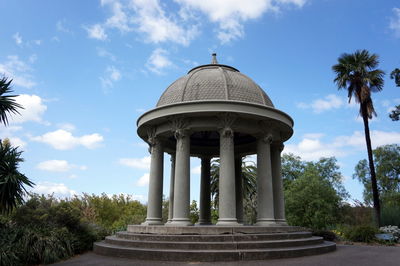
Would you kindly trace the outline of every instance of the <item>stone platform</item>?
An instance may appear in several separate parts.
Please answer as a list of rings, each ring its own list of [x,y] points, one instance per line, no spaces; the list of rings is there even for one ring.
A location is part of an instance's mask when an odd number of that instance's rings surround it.
[[[324,241],[321,237],[315,237],[303,228],[287,226],[243,226],[231,227],[209,226],[186,226],[182,227],[129,225],[127,231],[119,232],[115,235],[106,237],[105,241],[94,243],[94,253],[103,255],[147,260],[172,261],[225,261],[258,260],[295,257],[320,254],[336,250],[336,243]]]

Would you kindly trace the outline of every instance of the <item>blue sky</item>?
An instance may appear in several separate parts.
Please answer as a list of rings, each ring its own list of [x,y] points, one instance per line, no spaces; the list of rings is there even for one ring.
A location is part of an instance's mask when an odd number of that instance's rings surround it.
[[[285,152],[291,152],[307,160],[316,160],[322,156],[336,156],[344,177],[344,184],[353,199],[362,199],[362,185],[352,178],[355,164],[366,156],[363,128],[356,105],[347,103],[345,91],[338,91],[333,82],[334,76],[331,67],[342,53],[351,53],[358,49],[366,49],[380,56],[380,66],[387,74],[400,65],[400,2],[393,0],[201,0],[184,0],[162,1],[157,0],[97,1],[17,1],[5,0],[0,2],[0,26],[0,73],[13,79],[13,87],[25,109],[20,117],[14,117],[9,127],[0,126],[0,138],[7,137],[24,151],[21,169],[36,185],[32,190],[39,193],[54,193],[58,196],[69,196],[83,192],[99,194],[103,192],[109,194],[126,193],[146,203],[149,160],[146,144],[136,135],[136,119],[145,111],[153,108],[166,87],[193,67],[211,62],[210,53],[217,52],[219,63],[231,65],[250,77],[264,89],[277,107],[292,116],[295,122],[293,137],[285,143]],[[384,91],[372,95],[378,115],[370,124],[373,147],[400,142],[399,122],[392,122],[387,114],[395,104],[400,104],[400,91],[386,74]],[[192,158],[191,199],[198,199],[199,161]],[[164,195],[168,195],[169,179],[169,156],[165,155]]]

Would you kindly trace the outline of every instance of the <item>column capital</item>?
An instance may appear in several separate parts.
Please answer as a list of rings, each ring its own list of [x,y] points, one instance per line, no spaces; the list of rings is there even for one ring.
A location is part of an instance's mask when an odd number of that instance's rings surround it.
[[[272,144],[273,138],[273,134],[271,132],[267,132],[267,133],[260,134],[258,137],[258,139],[262,141],[263,143],[268,144]]]
[[[233,138],[234,134],[234,130],[233,132],[232,128],[228,127],[225,127],[219,130],[219,132],[221,137],[226,138]]]
[[[156,133],[156,129],[157,128],[153,127],[149,129],[148,128],[147,134],[148,136],[147,141],[149,145],[149,153],[151,153],[156,149],[160,149],[161,144],[161,140],[160,139],[157,135]]]

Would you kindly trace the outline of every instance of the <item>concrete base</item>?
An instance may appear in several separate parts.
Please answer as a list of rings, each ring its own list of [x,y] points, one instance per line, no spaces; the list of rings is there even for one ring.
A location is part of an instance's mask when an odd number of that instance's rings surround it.
[[[189,226],[193,226],[193,225],[190,221],[189,219],[184,219],[174,218],[170,223],[166,223],[165,226],[178,227],[176,226],[180,227]]]
[[[255,225],[258,226],[279,226],[279,225],[276,221],[275,219],[258,219]]]
[[[187,261],[229,261],[252,260],[261,260],[275,258],[285,258],[318,254],[335,250],[337,244],[325,241],[320,237],[313,237],[310,232],[304,230],[304,228],[287,226],[236,226],[230,227],[224,226],[152,226],[128,225],[128,232],[119,232],[114,236],[109,236],[102,242],[94,243],[94,253],[104,255],[148,260]]]
[[[163,219],[157,218],[148,218],[140,225],[144,226],[155,225],[163,225],[162,220]]]

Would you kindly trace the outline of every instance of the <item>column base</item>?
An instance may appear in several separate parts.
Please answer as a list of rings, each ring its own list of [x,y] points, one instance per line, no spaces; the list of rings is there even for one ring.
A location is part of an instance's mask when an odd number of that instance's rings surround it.
[[[279,225],[284,226],[288,226],[288,225],[285,219],[276,219],[275,222]]]
[[[175,218],[169,223],[165,224],[165,226],[193,226],[193,225],[190,221],[189,219],[185,218]]]
[[[238,223],[236,218],[222,218],[217,220],[219,221],[215,224],[218,226],[240,226],[242,225]]]
[[[140,224],[146,226],[151,225],[163,225],[162,220],[161,218],[146,218],[145,222],[144,222]]]
[[[199,220],[198,223],[194,224],[197,225],[201,225],[199,226],[204,225],[212,225],[211,221],[203,220]]]
[[[265,218],[260,218],[262,219],[257,219],[257,221],[255,225],[258,226],[277,226],[279,225],[276,221],[275,219]]]

